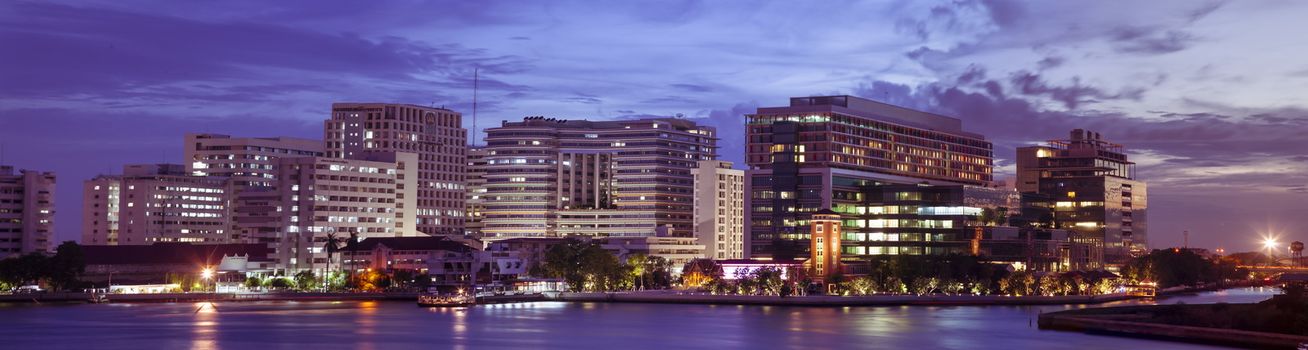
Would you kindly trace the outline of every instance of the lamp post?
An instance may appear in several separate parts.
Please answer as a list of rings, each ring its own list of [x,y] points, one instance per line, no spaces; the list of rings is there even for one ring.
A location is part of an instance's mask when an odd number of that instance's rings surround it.
[[[203,280],[208,281],[214,278],[214,270],[210,267],[205,267],[201,272],[201,276]],[[216,292],[216,280],[214,283],[214,290],[211,292]],[[206,285],[207,287],[207,282]]]
[[[1266,237],[1262,243],[1264,249],[1268,251],[1269,256],[1272,261],[1270,265],[1275,265],[1276,257],[1275,253],[1279,244],[1274,237]]]

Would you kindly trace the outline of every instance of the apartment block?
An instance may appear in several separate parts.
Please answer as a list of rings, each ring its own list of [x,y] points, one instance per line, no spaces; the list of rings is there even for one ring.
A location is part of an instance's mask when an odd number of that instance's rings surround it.
[[[689,237],[693,235],[693,203],[694,179],[691,171],[701,161],[716,158],[716,130],[684,119],[668,118],[610,121],[568,120],[528,116],[519,122],[503,122],[501,126],[487,129],[483,235],[486,240],[526,237],[601,236],[651,236],[663,229],[673,236]]]
[[[178,164],[137,164],[124,166],[122,175],[101,175],[83,183],[82,245],[147,245],[160,242],[211,243],[230,243],[240,241],[240,235],[233,231],[230,218],[232,183],[229,178],[194,176],[187,173],[185,166]]]
[[[51,242],[54,225],[54,196],[56,177],[54,173],[29,170],[15,171],[14,167],[0,165],[0,259],[35,252],[48,252],[53,248]]]
[[[377,161],[316,157],[284,158],[277,161],[278,187],[278,199],[274,202],[265,194],[243,198],[251,204],[258,202],[275,203],[278,218],[267,222],[277,224],[276,229],[254,230],[271,233],[273,237],[257,237],[260,242],[269,243],[275,247],[275,256],[281,268],[291,271],[307,270],[325,272],[329,259],[325,248],[329,237],[334,236],[340,240],[406,236],[419,236],[417,229],[407,218],[411,217],[403,203],[414,199],[418,157],[415,153],[386,153],[375,155],[360,155]],[[390,156],[391,160],[380,159],[379,156]]]
[[[217,134],[200,134],[188,133],[185,137],[184,149],[187,173],[196,176],[230,177],[237,191],[253,187],[271,187],[275,185],[276,175],[273,171],[277,160],[283,158],[323,156],[324,150],[323,141],[285,137],[251,138]]]
[[[743,170],[732,169],[732,163],[724,161],[700,161],[697,168],[691,170],[694,180],[694,219],[693,230],[701,245],[706,246],[705,255],[709,258],[718,260],[729,259],[745,259],[746,235],[744,221],[744,190],[745,176]]]
[[[463,236],[464,232],[466,201],[465,178],[467,174],[467,130],[463,128],[461,114],[448,109],[404,104],[382,103],[333,103],[331,118],[324,123],[324,136],[327,157],[349,159],[364,159],[365,154],[378,152],[411,153],[417,155],[416,204],[415,215],[403,219],[427,235]]]

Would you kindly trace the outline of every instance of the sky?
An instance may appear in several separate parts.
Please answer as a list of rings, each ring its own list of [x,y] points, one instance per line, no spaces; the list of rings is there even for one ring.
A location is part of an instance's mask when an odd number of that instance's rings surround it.
[[[249,1],[6,1],[0,7],[0,163],[58,173],[56,239],[69,240],[80,237],[81,182],[131,163],[181,162],[185,132],[227,133],[237,136],[291,136],[319,139],[332,102],[392,102],[442,106],[463,112],[466,127],[471,127],[474,71],[479,75],[477,130],[531,115],[593,120],[680,115],[719,128],[721,158],[743,164],[744,116],[759,107],[784,106],[791,96],[849,94],[960,118],[967,130],[985,135],[994,142],[997,178],[1013,175],[1014,147],[1065,137],[1070,129],[1086,127],[1125,147],[1149,187],[1149,233],[1152,247],[1180,246],[1188,229],[1191,246],[1243,251],[1256,249],[1263,236],[1276,235],[1283,242],[1308,239],[1308,67],[1302,22],[1308,15],[1308,1],[1007,1],[1003,0],[758,2],[754,1]]]

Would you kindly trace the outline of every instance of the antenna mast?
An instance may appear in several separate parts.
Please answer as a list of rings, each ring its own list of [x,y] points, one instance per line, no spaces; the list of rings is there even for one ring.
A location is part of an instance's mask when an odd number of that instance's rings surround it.
[[[477,145],[477,82],[479,82],[479,76],[476,76],[480,68],[474,67],[472,69],[472,144],[473,146]]]

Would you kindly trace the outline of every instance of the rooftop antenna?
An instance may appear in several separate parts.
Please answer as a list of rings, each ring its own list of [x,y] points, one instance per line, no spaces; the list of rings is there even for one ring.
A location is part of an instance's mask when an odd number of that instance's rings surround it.
[[[481,68],[477,67],[472,67],[472,144],[473,146],[477,145],[477,84],[480,80],[479,72]]]

